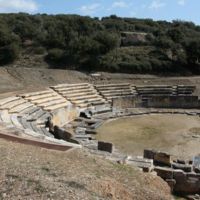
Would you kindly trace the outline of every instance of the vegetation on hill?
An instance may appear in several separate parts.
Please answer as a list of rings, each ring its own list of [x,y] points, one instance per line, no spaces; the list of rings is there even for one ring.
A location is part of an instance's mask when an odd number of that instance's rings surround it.
[[[31,15],[23,13],[17,14],[0,14],[0,65],[6,65],[16,61],[23,51],[28,55],[42,55],[45,61],[52,67],[57,68],[96,71],[126,72],[131,73],[175,73],[180,74],[188,72],[195,74],[200,72],[199,62],[200,54],[200,27],[191,22],[180,21],[178,20],[172,22],[160,21],[154,21],[150,19],[121,18],[114,15],[100,19],[96,18],[84,17],[76,15],[49,15],[43,14]]]

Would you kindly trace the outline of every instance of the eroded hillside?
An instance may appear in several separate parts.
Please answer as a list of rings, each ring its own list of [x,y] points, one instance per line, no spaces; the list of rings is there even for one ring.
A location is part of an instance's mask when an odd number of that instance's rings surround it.
[[[72,150],[65,152],[52,151],[44,149],[5,141],[0,138],[0,181],[0,199],[67,199],[119,199],[123,200],[136,199],[140,200],[150,199],[159,200],[161,199],[166,200],[171,199],[169,187],[159,177],[148,174],[144,174],[137,169],[124,165],[116,164],[101,158],[96,157],[84,150]]]

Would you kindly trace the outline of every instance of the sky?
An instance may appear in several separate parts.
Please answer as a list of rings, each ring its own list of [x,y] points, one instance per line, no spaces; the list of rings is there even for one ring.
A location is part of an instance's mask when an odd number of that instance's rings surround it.
[[[200,26],[200,0],[97,0],[34,0],[0,0],[0,13],[21,12],[25,12],[33,14],[39,13],[56,14],[76,14],[85,15],[93,17],[98,17],[109,16],[113,14],[124,17],[145,18],[151,18],[155,20],[165,20],[169,21],[176,20],[192,21]]]

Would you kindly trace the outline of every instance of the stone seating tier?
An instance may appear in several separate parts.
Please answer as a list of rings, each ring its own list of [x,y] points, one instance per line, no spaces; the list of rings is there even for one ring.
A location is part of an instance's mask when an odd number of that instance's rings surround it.
[[[104,100],[100,97],[94,97],[96,98],[86,99],[87,98],[80,100],[74,100],[73,103],[77,104],[86,103],[90,103],[99,101],[104,102],[106,101]]]
[[[109,91],[118,90],[123,90],[128,89],[126,90],[130,90],[132,89],[128,86],[122,86],[124,87],[120,86],[114,86],[110,87],[100,88],[96,87],[96,89],[100,92],[108,91],[111,90]]]
[[[73,92],[71,93],[59,93],[63,95],[62,96],[73,98],[71,97],[76,97],[90,95],[98,94],[93,91],[87,90],[86,92],[82,92],[82,91],[74,93]]]
[[[96,98],[100,98],[100,96],[96,94],[91,94],[93,95],[86,95],[82,96],[82,95],[74,97],[69,97],[68,95],[68,99],[71,101],[82,100],[92,99]]]
[[[20,97],[7,97],[9,98],[1,99],[0,102],[0,106],[1,106],[7,103],[15,101],[20,99]]]
[[[128,92],[128,93],[125,92],[123,93],[111,95],[105,95],[106,99],[111,99],[115,98],[122,97],[134,96],[134,95]]]
[[[9,110],[17,106],[22,104],[27,103],[27,101],[21,98],[19,99],[17,99],[13,101],[9,102],[6,103],[1,106],[0,105],[0,110],[4,110],[5,109]]]
[[[87,85],[77,86],[73,86],[73,87],[69,85],[68,85],[61,87],[55,87],[57,86],[51,87],[51,88],[57,91],[61,91],[59,92],[64,91],[70,91],[79,90],[91,88],[91,87],[88,83]]]
[[[45,94],[37,95],[26,97],[24,98],[30,101],[33,101],[38,102],[39,100],[53,97],[57,96],[57,94],[53,92],[51,93]]]
[[[46,90],[42,91],[34,92],[23,94],[17,95],[24,98],[26,98],[36,96],[38,96],[50,94],[52,93],[52,90]]]
[[[29,108],[35,107],[33,106],[35,105],[29,102],[26,103],[22,104],[15,107],[9,110],[10,113],[21,113],[25,110]]]
[[[47,98],[49,97],[42,99],[38,100],[38,99],[30,101],[35,104],[40,104],[45,103],[51,101],[60,99],[60,96],[56,95],[52,97]]]
[[[141,85],[135,86],[137,85],[131,85],[132,87],[141,88],[141,89],[144,88],[164,88],[162,89],[169,88],[170,89],[174,87],[176,88],[178,86],[168,85]]]
[[[64,102],[65,103],[56,104],[42,108],[45,110],[51,112],[51,111],[66,107],[69,105],[68,103]]]
[[[130,84],[128,83],[116,83],[112,84],[101,84],[95,85],[95,87],[100,88],[108,87],[112,87],[113,85],[113,87],[118,86],[123,86],[121,87],[126,86],[130,86]]]
[[[4,111],[0,111],[0,114],[1,120],[3,123],[10,124],[12,123],[11,120],[10,116],[7,110],[2,110]]]
[[[43,108],[48,107],[54,105],[65,103],[66,103],[67,106],[68,102],[63,98],[59,98],[59,99],[54,100],[42,103],[38,104],[39,106]]]
[[[84,83],[70,84],[72,83],[68,84],[67,83],[65,84],[59,84],[55,86],[51,86],[51,88],[56,88],[69,87],[74,87],[85,86],[90,85],[88,83]]]
[[[101,91],[102,94],[117,93],[126,92],[124,91],[132,93],[132,90],[128,88],[127,89],[119,90],[111,90]]]
[[[21,129],[23,128],[22,124],[19,122],[18,117],[16,114],[12,114],[10,118],[11,118],[11,121],[14,126]]]
[[[26,119],[29,121],[35,121],[43,115],[45,114],[43,113],[47,113],[45,111],[40,108],[38,110],[34,110],[36,111],[32,113],[27,116]]]
[[[120,96],[125,94],[125,95],[129,94],[132,95],[132,92],[130,91],[119,91],[121,92],[117,91],[113,91],[108,93],[103,93],[101,94],[105,97],[116,96]]]

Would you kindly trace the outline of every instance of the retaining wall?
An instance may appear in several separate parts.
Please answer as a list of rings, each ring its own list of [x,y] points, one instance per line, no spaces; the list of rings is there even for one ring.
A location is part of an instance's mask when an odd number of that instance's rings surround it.
[[[199,108],[199,103],[198,96],[155,96],[148,99],[147,103],[147,107],[160,108],[183,108],[188,109],[195,108]]]
[[[141,97],[127,97],[129,96],[125,97],[114,98],[112,102],[112,107],[115,109],[122,109],[131,108],[142,107],[142,101]]]
[[[200,108],[200,102],[198,98],[198,96],[152,96],[148,98],[144,101],[142,97],[137,97],[139,96],[135,97],[121,97],[113,99],[112,103],[112,107],[115,109],[120,109],[135,108],[139,108],[143,107],[148,108],[180,108],[189,109],[196,108]]]

